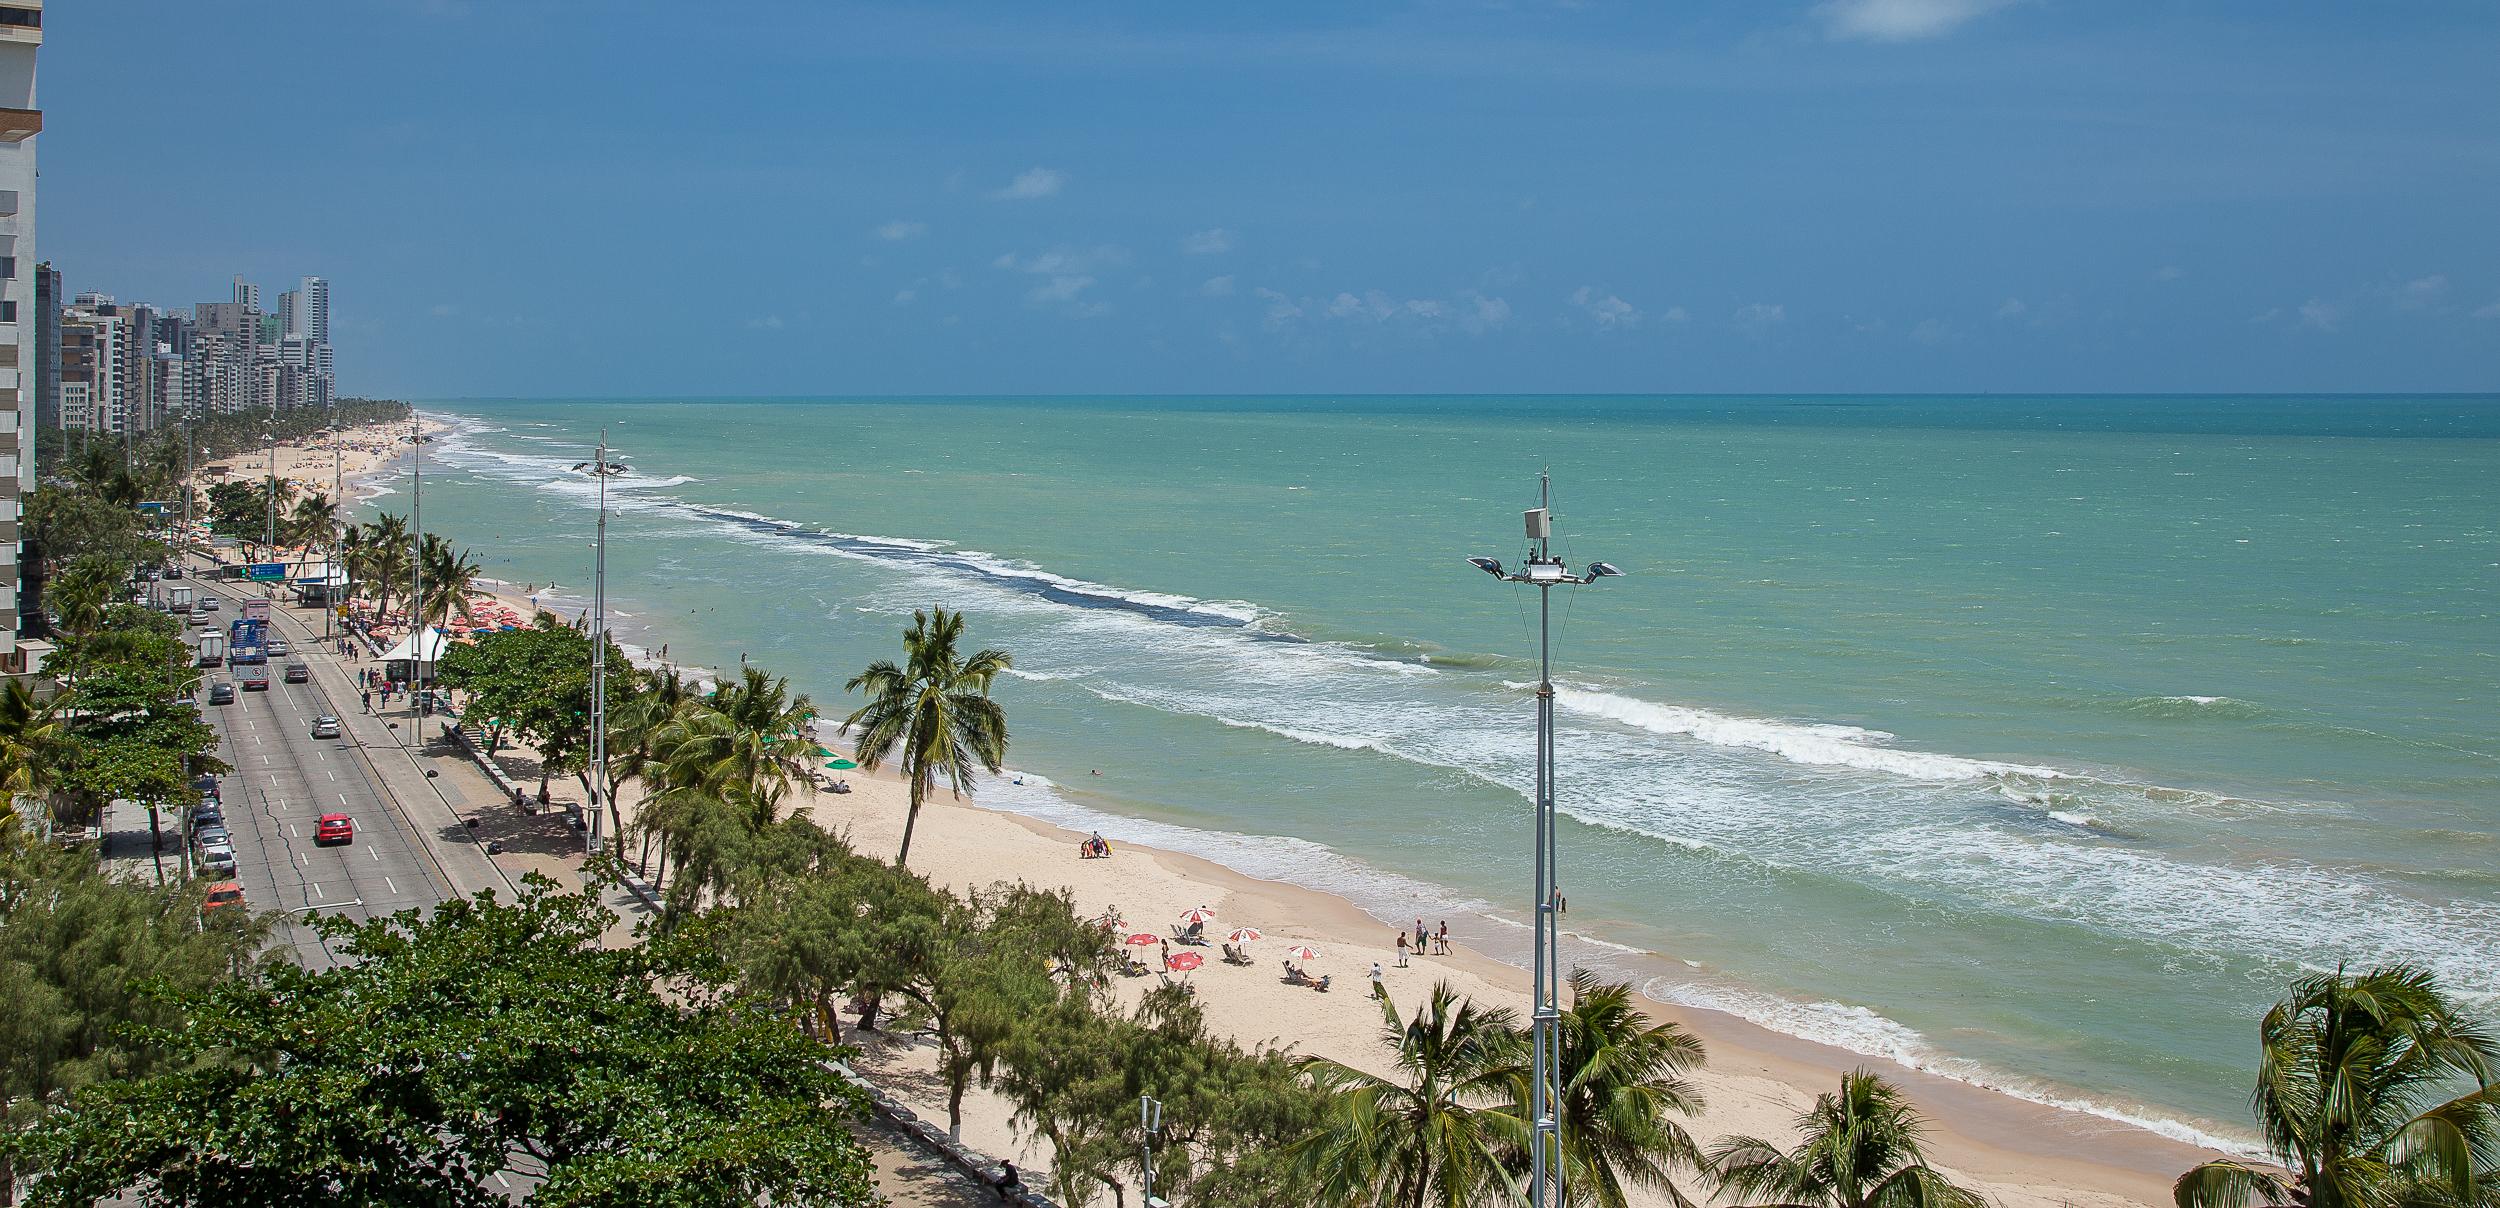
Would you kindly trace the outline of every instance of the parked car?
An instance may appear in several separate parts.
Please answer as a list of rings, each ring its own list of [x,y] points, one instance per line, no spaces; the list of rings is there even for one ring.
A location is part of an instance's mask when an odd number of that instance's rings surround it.
[[[203,908],[204,915],[225,906],[242,903],[244,899],[242,887],[235,881],[224,881],[210,887]]]
[[[236,871],[237,861],[233,847],[226,842],[204,846],[199,853],[198,863],[203,868],[211,872],[230,875]]]
[[[266,641],[266,653],[273,657],[282,657],[291,653],[291,644],[284,639],[272,636]]]
[[[183,569],[179,564],[165,566],[162,572],[162,578],[166,580],[179,580],[183,578]]]
[[[309,666],[299,662],[285,665],[283,676],[285,682],[291,684],[309,683]],[[279,643],[273,642],[271,646],[271,654],[284,653],[278,649]]]
[[[193,808],[191,816],[192,826],[196,828],[223,824],[221,804],[213,798],[201,802]]]
[[[199,599],[199,607],[212,611],[218,610],[220,604],[220,598],[214,595],[204,594]]]
[[[195,828],[193,834],[194,845],[204,849],[211,844],[231,844],[231,836],[223,824],[214,824]]]
[[[211,686],[208,699],[211,706],[232,704],[235,699],[235,689],[230,683],[219,681]]]
[[[339,718],[329,715],[323,715],[316,718],[311,727],[310,736],[315,739],[334,739],[340,737],[341,732]]]
[[[316,844],[343,844],[353,842],[353,824],[348,815],[341,813],[323,814],[318,820],[315,837]]]
[[[205,622],[211,619],[211,612],[203,605],[195,605],[188,614],[188,620],[195,624]]]

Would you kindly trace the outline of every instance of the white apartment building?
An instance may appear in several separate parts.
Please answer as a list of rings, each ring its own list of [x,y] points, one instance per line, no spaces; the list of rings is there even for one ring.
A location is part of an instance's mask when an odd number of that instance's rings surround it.
[[[21,499],[35,487],[32,422],[36,391],[30,378],[36,366],[35,264],[36,137],[44,125],[36,96],[36,60],[42,40],[42,0],[0,0],[0,549],[8,550],[0,590],[0,672],[16,674],[27,670],[19,644],[21,586],[26,582],[20,533]]]

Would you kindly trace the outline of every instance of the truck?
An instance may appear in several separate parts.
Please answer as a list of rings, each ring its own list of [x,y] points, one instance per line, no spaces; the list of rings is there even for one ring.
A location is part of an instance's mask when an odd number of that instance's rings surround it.
[[[216,667],[224,660],[226,649],[226,636],[214,628],[201,630],[198,636],[196,666],[206,668]]]
[[[241,614],[243,619],[267,623],[270,613],[270,602],[265,599],[244,599],[241,604]]]
[[[241,666],[235,669],[235,677],[241,691],[266,691],[269,686],[269,674],[264,660],[260,663]]]
[[[162,586],[164,610],[171,613],[188,613],[194,603],[194,588],[187,584],[167,584]]]
[[[266,621],[245,618],[234,621],[230,627],[230,650],[228,656],[230,665],[237,667],[267,664],[266,639]]]

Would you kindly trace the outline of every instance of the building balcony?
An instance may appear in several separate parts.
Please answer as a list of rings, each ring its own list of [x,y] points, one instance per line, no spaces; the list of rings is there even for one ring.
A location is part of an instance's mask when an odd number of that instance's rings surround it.
[[[0,108],[0,142],[15,143],[40,133],[43,127],[43,113],[38,109]],[[0,31],[4,31],[10,27],[0,26]]]

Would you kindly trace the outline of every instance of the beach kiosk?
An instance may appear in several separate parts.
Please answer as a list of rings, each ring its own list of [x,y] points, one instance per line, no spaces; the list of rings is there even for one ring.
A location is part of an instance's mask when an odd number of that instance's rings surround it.
[[[381,655],[386,674],[400,683],[432,683],[434,667],[449,642],[442,630],[429,627],[404,637]]]

